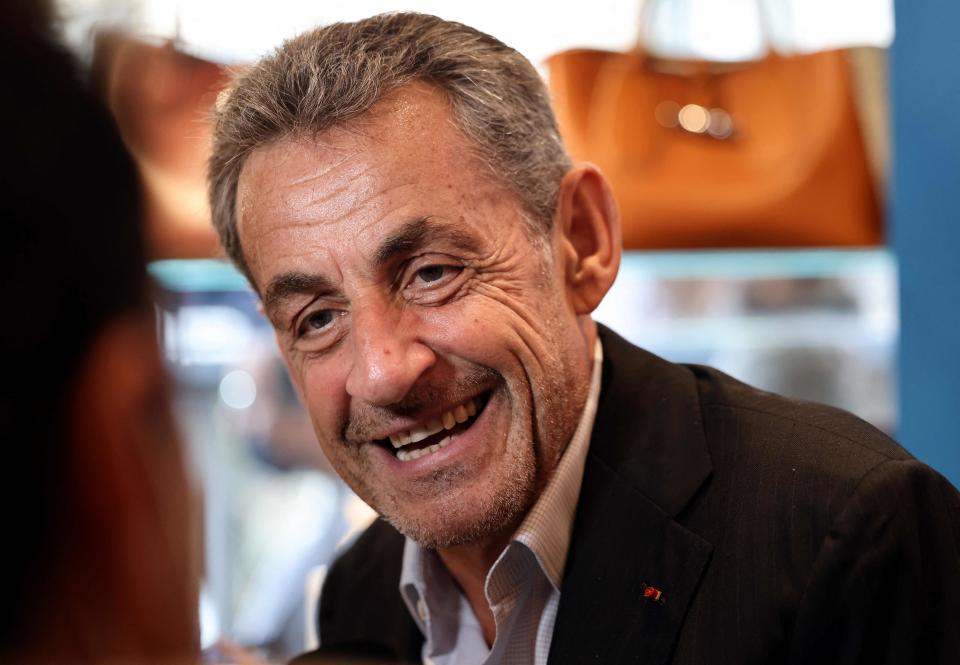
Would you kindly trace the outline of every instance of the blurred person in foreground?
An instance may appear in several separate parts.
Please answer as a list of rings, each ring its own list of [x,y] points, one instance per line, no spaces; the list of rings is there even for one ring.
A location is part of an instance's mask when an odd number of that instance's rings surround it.
[[[382,515],[334,565],[326,578],[319,609],[320,654],[353,646],[436,665],[495,663],[960,663],[960,496],[949,483],[879,431],[844,412],[755,390],[707,367],[674,365],[634,347],[590,318],[616,276],[621,253],[616,205],[602,174],[589,164],[572,165],[560,140],[543,83],[527,60],[492,37],[462,25],[416,14],[395,14],[321,28],[296,38],[240,76],[219,108],[210,178],[213,215],[225,248],[258,293],[323,450],[341,477]]]
[[[5,449],[3,500],[4,555],[0,657],[2,663],[197,663],[197,570],[193,563],[188,488],[180,442],[175,431],[147,283],[138,181],[135,167],[107,113],[88,92],[70,56],[55,42],[49,9],[43,4],[21,2],[5,7],[0,32],[0,60],[7,63],[1,84],[0,126],[4,133],[0,214],[3,226],[2,258],[3,348],[1,439]]]

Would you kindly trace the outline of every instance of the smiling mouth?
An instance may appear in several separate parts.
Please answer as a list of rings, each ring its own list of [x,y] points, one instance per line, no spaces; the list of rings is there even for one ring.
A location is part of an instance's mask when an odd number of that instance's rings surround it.
[[[394,452],[397,459],[403,462],[411,461],[433,454],[451,443],[455,437],[470,428],[486,406],[489,398],[489,392],[470,399],[437,416],[406,431],[392,435],[388,438],[377,440],[376,443]]]

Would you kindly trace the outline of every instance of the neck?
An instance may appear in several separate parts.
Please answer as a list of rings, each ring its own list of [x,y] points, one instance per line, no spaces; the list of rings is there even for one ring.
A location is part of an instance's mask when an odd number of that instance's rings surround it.
[[[481,627],[487,646],[492,646],[496,634],[495,619],[485,596],[485,583],[487,574],[509,542],[514,530],[510,528],[480,543],[474,543],[442,549],[436,552],[467,599]]]

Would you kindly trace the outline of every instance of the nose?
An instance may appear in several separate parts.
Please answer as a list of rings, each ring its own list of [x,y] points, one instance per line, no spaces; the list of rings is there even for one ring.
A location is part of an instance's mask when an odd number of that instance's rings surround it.
[[[346,389],[350,396],[378,406],[387,406],[398,402],[407,394],[417,381],[437,360],[433,350],[417,338],[416,327],[404,321],[402,315],[391,312],[388,304],[373,304],[368,302],[363,306],[353,308],[351,332],[354,361],[347,380]]]

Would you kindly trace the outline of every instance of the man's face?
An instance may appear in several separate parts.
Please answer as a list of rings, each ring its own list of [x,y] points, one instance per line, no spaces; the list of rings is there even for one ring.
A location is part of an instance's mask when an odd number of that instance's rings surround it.
[[[321,446],[334,467],[359,496],[406,534],[429,547],[448,547],[507,533],[517,525],[552,472],[579,419],[588,383],[590,353],[567,295],[564,261],[557,258],[561,240],[557,231],[540,236],[531,231],[517,197],[487,173],[454,122],[443,94],[424,84],[412,84],[383,99],[365,118],[316,137],[284,140],[253,152],[242,171],[238,193],[238,224],[243,251],[294,382],[309,411]]]

